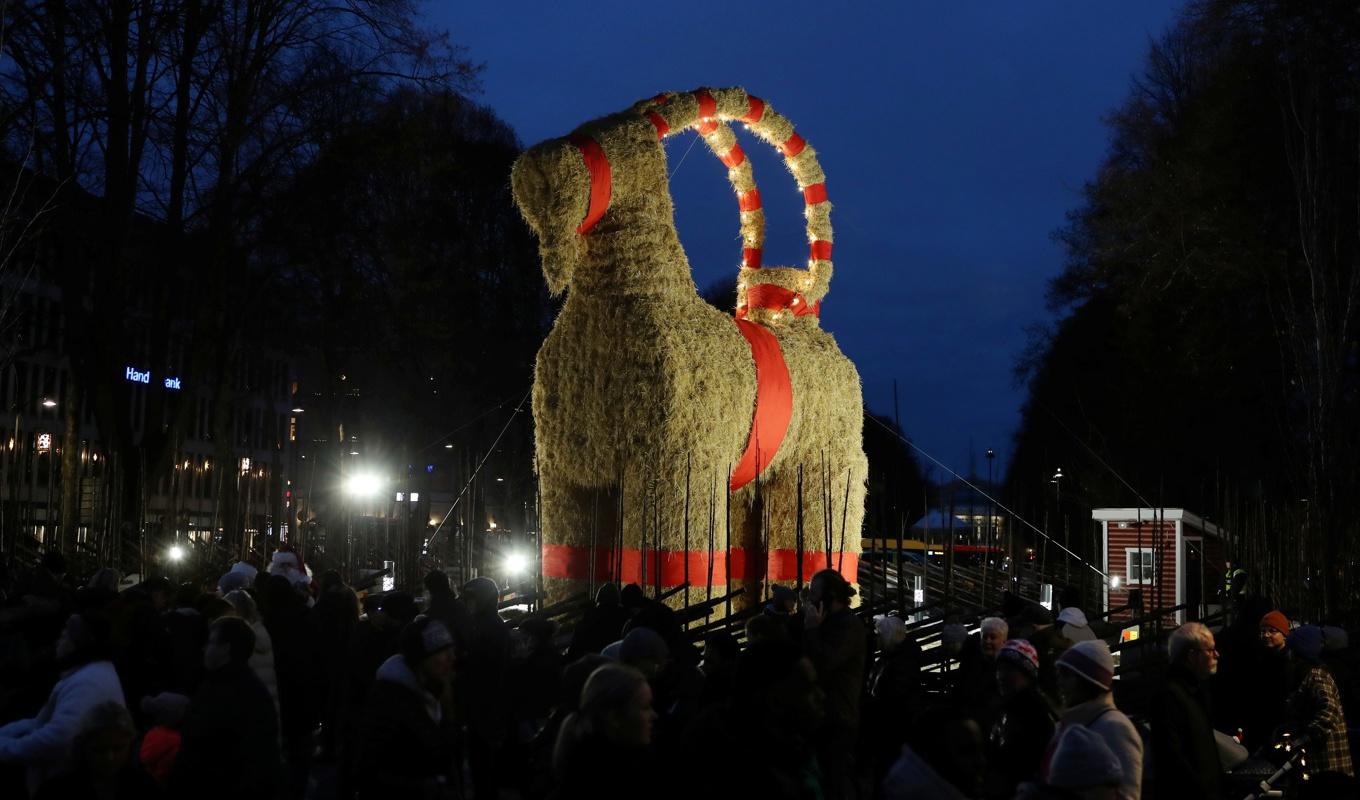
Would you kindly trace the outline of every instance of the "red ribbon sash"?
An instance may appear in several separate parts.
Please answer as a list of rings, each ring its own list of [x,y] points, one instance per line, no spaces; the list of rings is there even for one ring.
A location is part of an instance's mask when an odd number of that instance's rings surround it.
[[[733,470],[730,480],[730,488],[734,492],[752,481],[773,459],[786,433],[793,411],[793,393],[790,376],[777,338],[766,327],[739,318],[735,323],[750,345],[755,364],[757,384],[754,417],[746,449]]]
[[[732,548],[729,571],[725,552],[716,549],[712,556],[714,585],[726,585],[752,573],[747,568],[759,568],[763,556],[765,570],[763,578],[773,581],[793,581],[798,578],[797,550],[786,549],[749,553],[743,548]],[[587,546],[544,543],[542,551],[543,576],[552,578],[585,580],[589,575],[591,549]],[[662,587],[678,586],[684,583],[687,560],[690,586],[708,586],[709,552],[701,551],[662,551],[660,555]],[[606,546],[595,551],[595,581],[642,582],[644,552],[636,548],[624,548],[622,555],[622,566],[619,577],[614,575],[617,553]],[[832,553],[829,563],[825,551],[808,550],[803,553],[803,578],[805,582],[815,573],[829,567],[835,568],[851,582],[857,582],[859,555],[851,552]],[[645,550],[647,583],[656,582],[657,551]]]

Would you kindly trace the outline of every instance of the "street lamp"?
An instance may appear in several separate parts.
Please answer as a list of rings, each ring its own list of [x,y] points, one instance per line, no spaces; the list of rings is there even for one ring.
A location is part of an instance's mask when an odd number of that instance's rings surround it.
[[[354,568],[349,559],[356,538],[354,528],[355,502],[373,499],[384,491],[386,480],[379,474],[372,471],[360,471],[346,477],[342,485],[343,491],[351,500],[347,507],[346,569]],[[367,548],[365,544],[361,558],[367,561]],[[361,538],[367,543],[367,526]]]
[[[185,555],[185,551],[183,547],[179,545],[172,545],[167,552],[167,556],[171,562],[178,562],[182,561]]]
[[[371,472],[362,472],[349,476],[345,481],[344,488],[346,493],[352,497],[362,499],[370,498],[378,494],[382,489],[385,483],[381,476]]]
[[[58,405],[57,401],[50,398],[44,398],[41,403],[44,408],[54,408]]]
[[[1054,484],[1056,488],[1057,509],[1062,527],[1064,539],[1063,546],[1065,551],[1063,560],[1064,566],[1065,582],[1070,582],[1070,554],[1066,520],[1061,503],[1061,482],[1064,477],[1061,467],[1058,467],[1050,482]]]

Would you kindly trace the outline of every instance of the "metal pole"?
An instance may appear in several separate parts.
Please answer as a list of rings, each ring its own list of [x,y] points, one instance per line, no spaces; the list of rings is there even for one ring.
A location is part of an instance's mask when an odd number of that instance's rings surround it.
[[[988,491],[989,497],[987,529],[984,554],[984,585],[983,604],[987,605],[987,566],[992,556],[992,543],[998,540],[995,528],[995,502],[994,498],[996,493],[994,481],[994,469],[995,451],[989,447],[985,454],[988,466]],[[1002,565],[998,563],[998,573]]]
[[[803,466],[800,462],[797,473],[797,496],[795,526],[796,565],[796,590],[801,593],[804,580],[804,526],[803,485]]]
[[[44,523],[45,541],[52,532],[52,492],[54,477],[55,448],[50,450],[46,453],[48,469],[47,471],[46,504]],[[59,550],[61,542],[57,541]]]
[[[727,585],[725,608],[725,616],[731,617],[731,599],[732,585],[731,562],[731,500],[732,496],[731,485],[731,465],[729,464],[727,472],[726,504],[725,509],[725,581]]]
[[[707,571],[706,582],[706,602],[711,601],[713,588],[714,576],[716,513],[716,475],[711,474],[708,510],[707,543],[706,566]]]
[[[690,498],[691,458],[687,453],[685,488],[683,511],[683,580],[684,587],[683,594],[683,601],[686,608],[690,603],[690,578],[689,565],[690,543]]]

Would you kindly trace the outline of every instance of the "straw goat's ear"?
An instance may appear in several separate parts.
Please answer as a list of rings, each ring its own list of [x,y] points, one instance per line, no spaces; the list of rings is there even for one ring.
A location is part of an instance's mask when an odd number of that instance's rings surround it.
[[[512,172],[512,187],[515,200],[526,220],[538,237],[543,271],[550,291],[553,295],[560,294],[569,286],[583,247],[582,236],[576,232],[587,212],[590,193],[590,178],[579,151],[565,139],[558,139],[542,143],[529,149],[516,160]]]

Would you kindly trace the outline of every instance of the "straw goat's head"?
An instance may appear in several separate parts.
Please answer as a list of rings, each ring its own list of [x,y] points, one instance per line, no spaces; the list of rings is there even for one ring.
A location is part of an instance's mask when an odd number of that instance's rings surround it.
[[[590,177],[576,148],[564,139],[554,139],[539,144],[522,154],[515,164],[512,173],[512,187],[515,199],[527,222],[538,237],[542,267],[550,292],[555,295],[564,291],[570,283],[577,262],[580,258],[583,244],[576,228],[587,212],[590,196]]]

